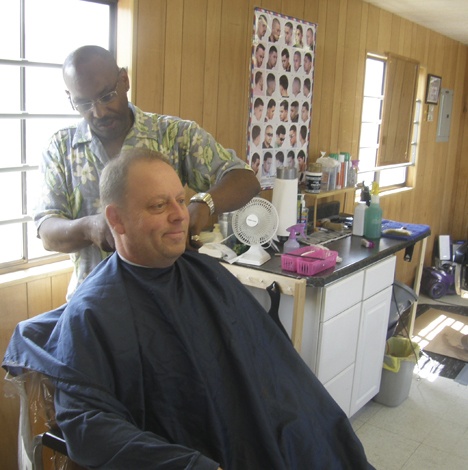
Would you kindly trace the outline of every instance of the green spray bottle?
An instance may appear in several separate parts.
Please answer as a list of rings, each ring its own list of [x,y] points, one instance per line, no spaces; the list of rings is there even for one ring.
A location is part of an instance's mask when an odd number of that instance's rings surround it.
[[[372,186],[371,195],[371,199],[369,207],[366,211],[365,218],[364,237],[368,239],[380,239],[381,235],[382,217],[382,209],[380,205],[379,196],[379,185],[377,182],[373,182]]]

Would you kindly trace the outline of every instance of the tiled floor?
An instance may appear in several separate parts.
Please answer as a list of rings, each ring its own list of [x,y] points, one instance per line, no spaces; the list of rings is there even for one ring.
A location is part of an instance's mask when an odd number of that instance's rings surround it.
[[[377,470],[411,469],[416,470],[459,470],[468,468],[468,387],[448,378],[440,377],[437,372],[437,364],[432,362],[433,368],[427,362],[421,372],[415,367],[409,397],[397,407],[387,407],[372,401],[351,418],[352,425],[363,444],[369,460]],[[468,301],[459,303],[458,298],[446,296],[445,300],[449,303],[468,306]],[[420,298],[420,303],[429,303],[428,299]]]

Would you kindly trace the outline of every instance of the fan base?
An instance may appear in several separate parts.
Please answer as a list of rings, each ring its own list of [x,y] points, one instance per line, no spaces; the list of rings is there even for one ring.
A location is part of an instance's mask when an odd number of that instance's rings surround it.
[[[236,262],[240,264],[251,265],[256,266],[260,266],[267,262],[271,258],[270,254],[265,251],[260,245],[256,246],[249,247],[249,250],[244,253],[237,258]]]

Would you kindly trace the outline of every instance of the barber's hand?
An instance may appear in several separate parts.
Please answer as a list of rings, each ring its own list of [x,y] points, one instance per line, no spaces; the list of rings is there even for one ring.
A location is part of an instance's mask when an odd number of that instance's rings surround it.
[[[88,239],[94,244],[104,251],[111,252],[115,251],[115,244],[113,236],[111,231],[106,221],[104,214],[96,214],[98,215],[89,216],[88,227]]]
[[[187,241],[187,249],[192,250],[197,250],[203,245],[199,240],[200,233],[204,228],[209,226],[211,221],[210,218],[210,212],[209,208],[207,204],[197,202],[189,204],[188,208],[190,216],[190,221],[188,234]]]

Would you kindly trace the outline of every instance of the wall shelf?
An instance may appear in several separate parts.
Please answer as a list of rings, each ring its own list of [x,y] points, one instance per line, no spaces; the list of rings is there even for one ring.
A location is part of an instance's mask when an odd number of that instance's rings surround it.
[[[335,190],[317,193],[312,193],[301,191],[305,195],[306,205],[308,208],[313,204],[314,208],[313,223],[315,229],[316,227],[318,199],[333,198],[338,196],[342,196],[344,200],[343,202],[342,211],[343,211],[350,196],[354,202],[356,187],[348,187],[341,189]]]

